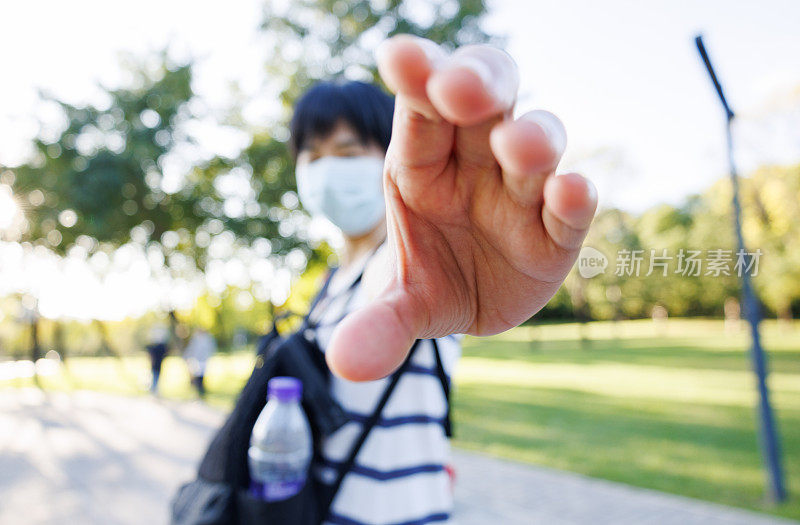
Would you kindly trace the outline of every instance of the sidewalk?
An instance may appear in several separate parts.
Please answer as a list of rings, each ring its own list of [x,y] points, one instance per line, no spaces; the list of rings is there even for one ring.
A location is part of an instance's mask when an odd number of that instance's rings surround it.
[[[196,463],[223,414],[200,403],[182,403],[142,397],[120,397],[95,392],[49,393],[31,390],[0,390],[0,525],[20,525],[78,523],[88,525],[139,524],[155,525],[167,522],[167,504],[177,485],[193,475]],[[456,516],[460,525],[596,524],[615,523],[763,525],[796,523],[764,515],[548,469],[512,463],[465,452],[454,453],[458,477]]]

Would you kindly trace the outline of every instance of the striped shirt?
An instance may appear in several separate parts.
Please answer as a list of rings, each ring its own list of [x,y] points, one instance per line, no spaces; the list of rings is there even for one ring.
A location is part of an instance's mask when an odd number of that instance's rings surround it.
[[[450,523],[452,496],[449,476],[445,468],[449,462],[449,442],[444,430],[447,403],[437,371],[432,342],[425,341],[416,349],[409,367],[401,377],[378,421],[359,452],[353,469],[346,475],[332,506],[327,523],[342,525],[420,525],[428,523]],[[332,392],[351,420],[322,443],[322,462],[315,469],[316,475],[325,483],[332,483],[336,476],[336,468],[344,462],[365,421],[372,413],[388,382],[388,378],[366,382],[353,382],[334,376],[330,379]],[[317,341],[323,352],[328,345],[333,329],[345,314],[364,305],[366,298],[360,283],[353,286],[366,264],[365,260],[346,271],[342,270],[334,274],[326,293],[312,313],[311,321],[317,325]],[[450,377],[460,353],[460,344],[454,335],[437,340],[445,372]]]

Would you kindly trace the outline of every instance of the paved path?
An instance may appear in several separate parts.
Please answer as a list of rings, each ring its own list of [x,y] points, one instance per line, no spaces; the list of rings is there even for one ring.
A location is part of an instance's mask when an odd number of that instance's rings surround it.
[[[64,524],[99,525],[134,524],[158,525],[167,521],[167,502],[179,482],[192,476],[196,462],[216,425],[222,420],[222,414],[199,403],[180,403],[143,397],[129,398],[92,392],[44,393],[37,390],[0,390],[0,525]],[[797,523],[758,514],[557,471],[501,461],[459,451],[454,455],[458,476],[456,516],[460,525],[585,524],[619,523],[760,525]]]

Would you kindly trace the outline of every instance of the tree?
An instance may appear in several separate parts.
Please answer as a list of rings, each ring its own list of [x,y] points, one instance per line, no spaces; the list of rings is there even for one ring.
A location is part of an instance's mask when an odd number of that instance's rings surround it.
[[[103,105],[75,106],[44,95],[46,101],[59,107],[66,123],[50,137],[39,136],[34,143],[34,159],[14,169],[14,193],[31,203],[26,214],[28,224],[23,239],[42,244],[62,254],[78,243],[91,252],[104,246],[114,248],[137,238],[162,250],[168,266],[170,254],[177,251],[190,256],[200,270],[205,267],[209,238],[230,231],[237,240],[248,244],[260,239],[268,240],[271,254],[285,254],[299,247],[309,256],[314,251],[300,231],[303,225],[296,198],[285,196],[295,188],[291,160],[286,143],[285,113],[254,136],[238,157],[184,158],[193,142],[185,126],[198,116],[192,106],[192,64],[172,64],[165,52],[156,69],[135,65],[133,85],[106,91],[108,101]],[[427,13],[413,16],[404,2],[334,1],[293,3],[279,13],[272,3],[266,3],[263,30],[274,51],[267,67],[269,88],[280,87],[280,98],[287,113],[298,96],[311,81],[340,76],[377,79],[373,56],[374,46],[389,34],[403,32],[422,34],[451,46],[487,40],[477,21],[485,9],[484,1],[445,1],[417,6]],[[232,197],[219,182],[224,178],[245,178],[252,191]]]
[[[226,210],[227,196],[218,183],[222,176],[231,174],[240,160],[219,157],[186,159],[194,141],[186,131],[186,124],[197,118],[189,104],[193,99],[191,65],[174,65],[164,55],[157,70],[136,69],[134,86],[107,91],[108,102],[104,107],[92,106],[79,107],[45,97],[62,110],[67,125],[50,140],[40,136],[34,141],[35,155],[31,162],[15,168],[14,192],[31,202],[26,214],[28,226],[23,239],[43,244],[62,255],[77,243],[91,253],[98,249],[112,249],[134,240],[160,250],[168,267],[175,261],[170,255],[177,252],[189,257],[198,269],[205,268],[208,247],[214,237],[228,230],[239,240],[250,244],[258,238],[280,239],[270,251],[283,255],[299,243],[292,235],[279,233],[279,224],[284,216],[265,207],[250,207],[238,213]],[[261,178],[269,184],[275,178],[269,162],[284,155],[283,151],[250,147],[242,155],[263,177],[251,177],[256,188],[262,189]],[[275,193],[261,190],[258,196],[272,206],[282,206]],[[288,187],[289,182],[278,180],[279,186]]]
[[[759,169],[750,177],[743,180],[744,229],[750,251],[761,250],[762,254],[758,274],[754,279],[761,298],[783,321],[792,319],[792,304],[800,301],[800,267],[797,262],[800,258],[800,165],[790,166],[769,166]]]

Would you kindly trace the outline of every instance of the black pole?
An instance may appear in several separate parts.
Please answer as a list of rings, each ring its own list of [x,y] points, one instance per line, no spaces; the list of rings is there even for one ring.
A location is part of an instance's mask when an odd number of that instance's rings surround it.
[[[739,253],[743,255],[748,264],[744,265],[741,271],[742,299],[745,316],[750,326],[752,339],[751,353],[752,365],[756,376],[759,395],[760,441],[763,459],[767,472],[767,496],[770,501],[776,503],[784,501],[787,497],[781,460],[781,452],[778,434],[769,398],[769,393],[766,381],[767,371],[766,355],[761,345],[759,330],[761,315],[759,303],[752,285],[750,273],[750,255],[746,252],[741,225],[741,209],[738,176],[733,153],[732,125],[735,115],[728,104],[721,85],[715,73],[702,40],[702,36],[696,36],[695,41],[698,50],[713,83],[726,114],[726,137],[731,178],[733,190],[734,223]]]

